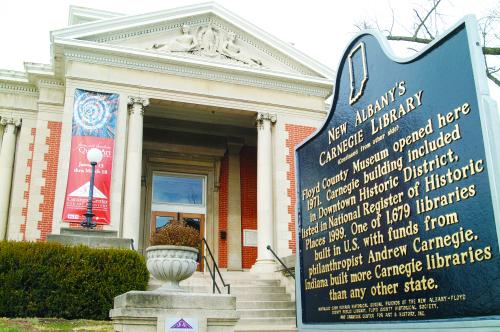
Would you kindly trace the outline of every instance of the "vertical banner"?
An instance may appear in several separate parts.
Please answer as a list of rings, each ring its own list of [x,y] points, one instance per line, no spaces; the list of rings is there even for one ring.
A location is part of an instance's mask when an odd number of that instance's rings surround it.
[[[92,148],[96,148],[102,151],[103,159],[96,167],[93,195],[93,205],[94,221],[98,224],[110,224],[110,206],[109,201],[116,122],[118,107],[118,94],[102,93],[75,89],[72,125],[72,135],[70,163],[63,214],[63,220],[69,222],[79,222],[83,220],[83,215],[86,211],[90,185],[91,167],[87,157],[87,152]]]

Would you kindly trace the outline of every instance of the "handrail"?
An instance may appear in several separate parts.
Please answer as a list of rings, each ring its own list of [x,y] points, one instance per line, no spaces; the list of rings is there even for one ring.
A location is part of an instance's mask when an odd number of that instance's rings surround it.
[[[215,259],[205,238],[202,238],[203,243],[204,243],[212,261],[213,265],[213,270],[211,269],[206,255],[203,257],[206,263],[207,267],[208,270],[212,279],[213,288],[213,292],[214,294],[217,288],[218,293],[221,294],[221,291],[216,281],[216,275],[215,273],[216,271],[222,283],[223,288],[227,287],[228,291],[227,295],[228,294],[230,294],[230,284],[226,284],[224,281],[216,262]]]
[[[273,255],[284,268],[289,275],[295,280],[295,276],[291,271],[284,263],[276,254],[272,249],[270,245],[266,245],[268,246],[266,247]]]

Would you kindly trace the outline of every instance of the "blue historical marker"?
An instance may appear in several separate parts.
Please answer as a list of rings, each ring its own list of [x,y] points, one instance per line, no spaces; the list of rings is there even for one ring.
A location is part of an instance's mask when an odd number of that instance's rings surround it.
[[[482,327],[486,330],[500,329],[500,261],[499,248],[500,210],[498,185],[500,181],[499,117],[494,102],[489,98],[484,66],[475,19],[467,18],[410,60],[395,60],[388,53],[385,40],[377,34],[361,33],[348,46],[338,69],[332,108],[324,125],[306,142],[296,149],[298,211],[297,312],[300,331],[336,330],[407,330],[427,328],[454,330],[458,327]]]

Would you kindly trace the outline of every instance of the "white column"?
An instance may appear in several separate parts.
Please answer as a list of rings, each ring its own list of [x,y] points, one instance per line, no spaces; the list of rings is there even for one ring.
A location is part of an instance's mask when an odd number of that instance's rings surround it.
[[[228,245],[228,256],[227,269],[231,270],[242,271],[242,250],[241,227],[241,192],[240,169],[240,151],[242,147],[242,143],[232,142],[228,142],[228,208],[228,235],[227,239]]]
[[[149,105],[149,100],[144,98],[136,97],[129,97],[128,101],[129,107],[128,137],[127,144],[126,166],[124,200],[123,227],[122,238],[130,238],[134,240],[134,246],[136,250],[139,249],[140,226],[141,190],[142,160],[143,132],[143,119],[144,107]]]
[[[6,239],[8,212],[10,201],[10,197],[15,154],[16,136],[17,129],[21,124],[21,120],[14,118],[1,118],[0,123],[4,128],[2,143],[0,150],[0,179],[1,183],[0,188],[0,240]]]
[[[271,127],[276,121],[276,115],[267,113],[259,113],[257,117],[258,144],[257,159],[257,237],[258,249],[257,260],[251,271],[260,272],[273,272],[275,267],[273,255],[266,248],[268,244],[274,249],[273,239],[274,235],[273,187],[272,158],[272,138]]]

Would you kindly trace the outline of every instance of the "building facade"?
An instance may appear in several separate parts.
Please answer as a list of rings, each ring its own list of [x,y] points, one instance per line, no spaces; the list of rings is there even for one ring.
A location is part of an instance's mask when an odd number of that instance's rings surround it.
[[[25,72],[0,70],[0,239],[23,241],[45,241],[48,235],[79,227],[80,220],[64,220],[63,213],[71,171],[70,166],[73,119],[76,91],[116,94],[117,106],[109,195],[109,222],[98,225],[98,229],[113,231],[119,237],[132,239],[141,252],[148,246],[151,233],[173,219],[189,218],[197,222],[221,267],[229,270],[266,269],[273,260],[265,247],[270,244],[281,257],[295,253],[295,184],[294,147],[319,127],[327,114],[325,102],[332,92],[333,71],[216,4],[203,4],[158,12],[131,16],[71,6],[68,27],[51,32],[52,64],[25,63]]]

